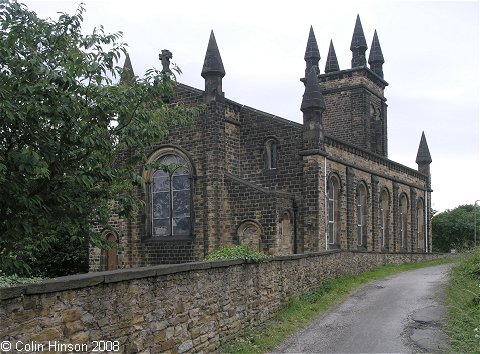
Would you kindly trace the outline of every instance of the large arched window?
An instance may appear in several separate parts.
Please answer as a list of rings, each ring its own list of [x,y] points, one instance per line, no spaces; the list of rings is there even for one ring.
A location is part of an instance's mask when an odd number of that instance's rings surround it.
[[[158,161],[161,167],[155,171],[152,176],[151,201],[152,219],[152,236],[160,237],[183,236],[187,236],[191,234],[191,229],[192,225],[191,218],[191,173],[189,170],[187,161],[182,157],[173,154],[169,154],[161,157]]]
[[[388,249],[389,239],[389,225],[390,219],[389,214],[390,216],[389,196],[388,192],[385,188],[381,193],[380,197],[379,206],[379,213],[380,231],[380,235],[381,245],[382,249]]]
[[[419,198],[417,202],[417,246],[418,250],[424,251],[425,249],[425,231],[424,206],[423,199]]]
[[[328,244],[339,244],[338,235],[337,237],[339,227],[340,205],[339,199],[340,191],[340,184],[338,178],[333,175],[328,179],[327,190],[327,194],[328,202],[327,206],[328,212]]]
[[[366,188],[363,183],[359,183],[357,188],[357,192],[356,196],[357,200],[357,241],[359,246],[366,247],[367,243],[366,221],[367,217],[367,207]]]
[[[401,245],[400,245],[402,249],[406,249],[407,247],[407,238],[408,222],[407,224],[408,216],[408,201],[406,196],[404,192],[400,198],[399,206],[400,212],[400,241]]]

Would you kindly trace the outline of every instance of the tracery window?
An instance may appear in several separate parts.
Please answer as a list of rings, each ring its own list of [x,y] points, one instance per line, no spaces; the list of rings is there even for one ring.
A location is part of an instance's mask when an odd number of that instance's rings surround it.
[[[327,188],[328,206],[327,204],[328,214],[328,243],[333,244],[338,243],[337,236],[337,231],[339,227],[340,204],[339,202],[340,186],[338,178],[335,176],[331,176],[328,180]]]
[[[366,246],[367,237],[366,228],[367,211],[366,198],[366,188],[364,184],[360,183],[357,188],[357,240],[359,246]]]
[[[408,202],[407,198],[405,194],[402,194],[400,198],[400,203],[399,207],[400,211],[400,234],[401,248],[404,249],[407,247],[407,230],[408,206]]]
[[[187,236],[191,234],[191,173],[188,168],[188,164],[184,158],[173,154],[169,154],[160,158],[161,167],[153,173],[152,180],[152,235],[158,237],[181,236]]]
[[[379,205],[379,211],[380,231],[381,245],[384,249],[388,248],[389,236],[389,216],[390,212],[389,201],[389,194],[385,188],[381,193]]]

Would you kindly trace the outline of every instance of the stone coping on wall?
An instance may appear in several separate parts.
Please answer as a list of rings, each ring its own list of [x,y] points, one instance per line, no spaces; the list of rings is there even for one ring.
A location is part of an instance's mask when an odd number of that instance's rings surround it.
[[[185,263],[122,269],[110,271],[94,272],[49,279],[39,283],[23,284],[7,287],[0,288],[0,300],[5,300],[18,297],[25,295],[50,293],[94,286],[104,283],[111,283],[152,277],[163,276],[182,272],[197,271],[215,268],[220,268],[252,263],[256,262],[239,259],[241,260],[229,260]],[[276,256],[264,262],[269,262],[304,259],[306,258],[327,256],[336,253],[348,252],[353,253],[370,253],[404,255],[414,255],[417,253],[401,252],[369,252],[354,250],[330,250],[322,252]]]

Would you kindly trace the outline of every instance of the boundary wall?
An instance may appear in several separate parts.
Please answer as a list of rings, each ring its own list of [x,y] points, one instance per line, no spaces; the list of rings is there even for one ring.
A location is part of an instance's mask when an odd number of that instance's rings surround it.
[[[294,296],[314,290],[327,280],[343,275],[360,273],[385,264],[400,264],[444,257],[446,254],[418,253],[377,253],[340,250],[318,253],[275,257],[271,260],[260,263],[253,263],[240,260],[188,263],[176,265],[166,265],[84,274],[49,280],[41,283],[24,285],[0,289],[0,342],[7,341],[11,346],[11,352],[92,352],[102,346],[116,353],[210,353],[218,351],[221,340],[232,338],[241,331],[260,324],[271,317]]]

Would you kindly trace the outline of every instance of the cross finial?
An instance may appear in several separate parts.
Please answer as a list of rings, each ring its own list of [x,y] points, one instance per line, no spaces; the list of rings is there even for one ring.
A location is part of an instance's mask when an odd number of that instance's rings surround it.
[[[170,59],[172,59],[172,54],[169,50],[165,49],[159,54],[159,61],[160,59],[163,67],[161,73],[172,73],[172,72],[169,66],[170,66]]]

